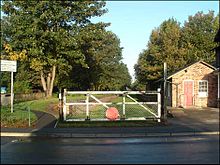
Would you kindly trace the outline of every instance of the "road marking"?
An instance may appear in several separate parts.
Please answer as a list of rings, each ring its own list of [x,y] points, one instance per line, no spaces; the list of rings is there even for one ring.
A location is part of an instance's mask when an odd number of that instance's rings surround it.
[[[57,119],[55,124],[54,127],[55,128],[56,128],[58,123],[58,119]]]

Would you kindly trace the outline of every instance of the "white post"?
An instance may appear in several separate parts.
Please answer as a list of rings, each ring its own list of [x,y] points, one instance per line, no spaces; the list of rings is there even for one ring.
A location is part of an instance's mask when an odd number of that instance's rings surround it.
[[[86,96],[86,119],[89,120],[89,98],[90,96],[89,92]]]
[[[125,99],[126,95],[124,93],[123,95],[123,118],[125,118]]]
[[[11,113],[13,113],[13,102],[14,98],[13,87],[13,72],[11,72]]]
[[[59,110],[58,108],[59,112],[59,119],[60,117],[63,121],[63,115],[62,110],[61,106],[62,108],[62,94],[60,89],[59,92]]]
[[[63,100],[63,113],[64,121],[66,121],[66,89],[64,89]]]
[[[157,95],[158,109],[158,119],[159,117],[158,122],[162,121],[160,120],[161,116],[161,94],[160,93],[161,89],[159,87],[158,90],[156,91],[158,91]]]

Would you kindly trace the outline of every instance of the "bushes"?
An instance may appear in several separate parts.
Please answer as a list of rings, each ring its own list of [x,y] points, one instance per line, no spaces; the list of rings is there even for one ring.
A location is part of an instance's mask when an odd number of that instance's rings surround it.
[[[14,93],[30,93],[32,90],[28,81],[16,81],[14,84]]]

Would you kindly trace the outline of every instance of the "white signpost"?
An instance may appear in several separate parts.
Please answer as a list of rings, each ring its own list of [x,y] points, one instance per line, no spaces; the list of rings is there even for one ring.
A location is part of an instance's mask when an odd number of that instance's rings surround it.
[[[16,72],[17,70],[17,61],[7,60],[1,60],[1,69],[0,71],[6,71],[11,72],[11,113],[13,113],[13,102],[14,98],[13,87],[13,72]]]

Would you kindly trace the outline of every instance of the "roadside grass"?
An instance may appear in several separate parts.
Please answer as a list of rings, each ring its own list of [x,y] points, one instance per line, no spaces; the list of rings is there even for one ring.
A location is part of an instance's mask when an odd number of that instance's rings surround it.
[[[52,97],[51,98],[47,98],[43,99],[35,100],[23,102],[18,103],[13,106],[19,108],[30,107],[31,110],[42,111],[47,111],[50,105],[54,104],[58,104],[59,102],[58,98]]]
[[[161,123],[160,123],[155,120],[144,120],[138,121],[140,120],[134,121],[124,121],[118,120],[120,121],[73,121],[69,122],[59,121],[57,125],[57,128],[65,128],[82,127],[147,127],[162,126],[165,124]]]
[[[1,127],[4,128],[8,127],[11,128],[25,128],[29,127],[29,114],[27,109],[18,108],[14,107],[14,111],[12,114],[10,107],[1,107]],[[32,112],[30,112],[30,127],[33,127],[35,123],[37,120],[37,116]]]
[[[15,103],[13,107],[14,111],[12,114],[9,106],[2,106],[1,109],[1,127],[18,128],[28,128],[29,126],[28,111],[28,107],[31,110],[42,111],[50,113],[48,112],[50,108],[54,106],[52,105],[57,105],[59,101],[58,98],[52,97],[53,98],[35,100],[16,103]],[[37,116],[32,112],[30,111],[30,116],[31,126],[32,128],[35,124],[37,120]]]

